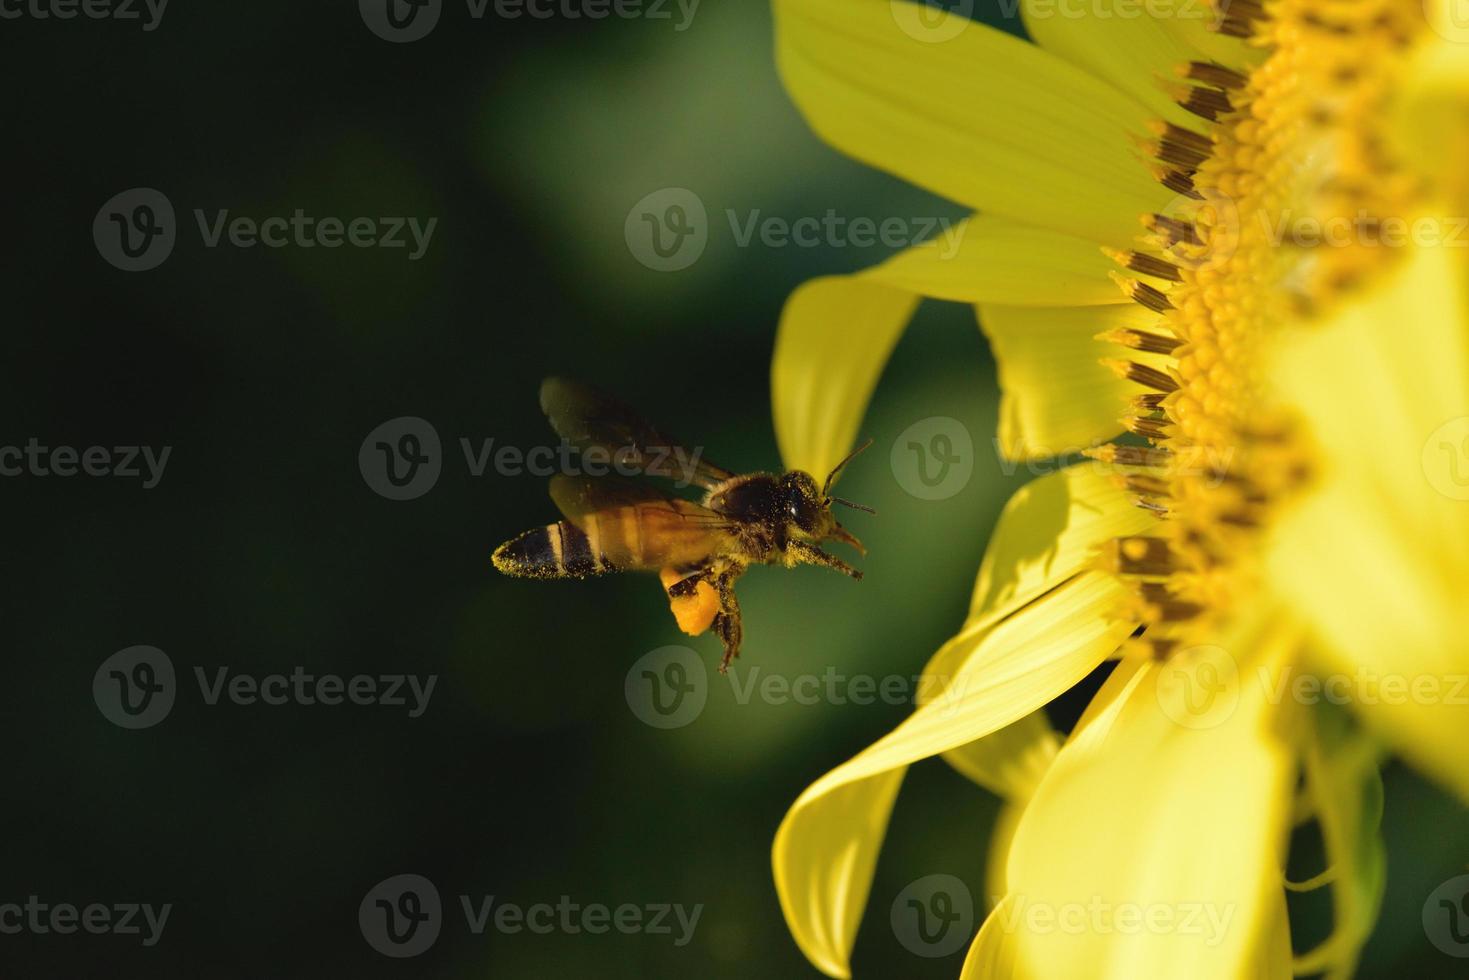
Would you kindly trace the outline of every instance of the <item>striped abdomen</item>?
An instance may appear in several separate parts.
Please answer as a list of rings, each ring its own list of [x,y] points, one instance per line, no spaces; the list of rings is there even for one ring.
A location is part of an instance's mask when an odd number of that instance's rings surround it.
[[[713,514],[681,501],[651,501],[578,515],[576,524],[565,521],[530,530],[498,548],[492,557],[496,568],[507,574],[529,577],[582,577],[627,569],[655,570],[670,566],[683,567],[704,563],[719,543],[718,535],[728,524]]]
[[[576,578],[616,571],[620,568],[594,549],[588,535],[568,522],[559,522],[528,531],[497,548],[491,559],[501,573],[524,577],[555,578],[571,577]]]

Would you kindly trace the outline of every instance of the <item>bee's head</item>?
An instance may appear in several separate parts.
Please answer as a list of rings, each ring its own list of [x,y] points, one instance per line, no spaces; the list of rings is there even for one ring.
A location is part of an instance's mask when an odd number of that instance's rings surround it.
[[[779,504],[781,508],[780,516],[793,529],[805,537],[818,541],[825,537],[834,522],[831,512],[831,501],[822,494],[812,476],[806,472],[797,470],[786,473],[779,479]]]
[[[830,537],[850,544],[865,553],[862,544],[836,520],[831,509],[834,503],[875,514],[871,508],[831,495],[830,489],[847,463],[871,444],[869,440],[850,454],[835,467],[819,488],[813,476],[803,471],[793,470],[783,475],[779,480],[781,514],[790,529],[800,536],[818,543]]]

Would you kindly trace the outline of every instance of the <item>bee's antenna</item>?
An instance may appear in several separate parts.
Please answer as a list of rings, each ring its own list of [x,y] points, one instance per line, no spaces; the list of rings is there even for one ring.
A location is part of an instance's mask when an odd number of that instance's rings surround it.
[[[824,482],[822,490],[823,496],[827,496],[829,490],[834,483],[845,466],[854,458],[872,445],[874,439],[870,438],[853,450],[835,466]]]
[[[831,502],[844,505],[844,506],[871,514],[876,515],[876,510],[870,506],[864,505],[843,499],[838,497],[833,496],[829,498]]]

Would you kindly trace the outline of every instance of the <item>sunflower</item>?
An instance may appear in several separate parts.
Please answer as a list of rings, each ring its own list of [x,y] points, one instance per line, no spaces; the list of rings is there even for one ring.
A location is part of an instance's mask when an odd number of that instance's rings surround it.
[[[774,840],[773,868],[782,909],[798,946],[823,973],[844,978],[893,803],[908,765],[936,755],[1007,801],[990,843],[989,911],[965,962],[964,977],[1286,977],[1304,972],[1349,976],[1375,919],[1384,881],[1379,760],[1390,751],[1469,800],[1469,602],[1469,325],[1465,321],[1469,194],[1469,42],[1446,0],[1152,0],[1020,0],[1029,42],[956,15],[896,0],[775,0],[777,60],[786,88],[816,133],[839,150],[973,209],[956,252],[922,244],[862,272],[809,281],[792,294],[782,315],[771,372],[776,430],[788,466],[823,473],[850,447],[888,355],[922,296],[973,304],[997,359],[1001,397],[998,445],[1012,459],[1064,457],[1073,464],[1027,485],[1007,505],[985,552],[967,621],[925,668],[933,695],[890,734],[816,781],[793,804]],[[1334,927],[1317,947],[1291,950],[1286,893],[1330,886]],[[1044,706],[1111,660],[1116,663],[1079,723],[1063,738],[1048,722]],[[1308,821],[1317,824],[1329,864],[1306,881],[1285,878],[1290,832]]]

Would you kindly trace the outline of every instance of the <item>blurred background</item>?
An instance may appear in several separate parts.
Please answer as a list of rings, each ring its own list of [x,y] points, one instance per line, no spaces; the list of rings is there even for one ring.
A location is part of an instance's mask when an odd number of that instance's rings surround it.
[[[62,19],[33,4],[3,23],[13,174],[7,283],[9,369],[0,393],[0,446],[171,448],[162,476],[5,476],[8,781],[0,859],[0,902],[172,905],[162,935],[0,934],[6,975],[815,977],[786,933],[770,879],[769,844],[786,808],[809,782],[889,729],[910,706],[741,696],[750,682],[804,676],[909,680],[962,620],[987,535],[1008,493],[1032,476],[995,459],[995,368],[968,308],[926,304],[899,346],[863,428],[877,443],[845,476],[842,493],[879,509],[847,521],[871,548],[860,584],[820,569],[754,570],[740,583],[747,643],[731,682],[706,672],[703,707],[671,729],[646,724],[626,681],[641,657],[676,643],[714,666],[718,641],[679,634],[652,577],[550,583],[503,579],[488,564],[497,543],[555,517],[542,477],[474,471],[463,448],[555,446],[536,401],[540,378],[558,372],[607,388],[731,470],[777,468],[767,374],[775,322],[788,291],[811,275],[855,269],[891,251],[838,233],[805,246],[743,231],[801,219],[900,219],[911,241],[957,210],[836,154],[810,135],[780,89],[772,62],[770,13],[763,3],[675,4],[594,20],[572,1],[515,18],[456,0],[389,22],[381,2],[181,4]],[[913,769],[898,801],[854,958],[859,977],[956,977],[964,952],[924,956],[889,925],[892,903],[918,878],[955,875],[983,906],[986,841],[998,802],[936,761]],[[1459,872],[1469,836],[1464,813],[1401,767],[1387,771],[1388,894],[1361,975],[1451,975],[1454,963],[1426,941],[1419,918],[1427,887]],[[459,898],[474,902],[702,907],[692,935],[574,931],[473,933]],[[209,702],[196,676],[412,675],[436,684],[417,718],[406,705]],[[295,215],[321,220],[416,219],[427,240],[407,247],[208,244],[217,222]],[[359,908],[382,881],[406,873],[432,881],[445,909],[437,942],[412,959],[382,956],[359,928]],[[440,441],[438,479],[410,499],[390,499],[358,463],[368,434],[403,416],[424,420]],[[105,706],[107,658],[139,644],[163,651],[177,676],[166,718],[129,730]],[[925,499],[890,452],[910,427],[942,424],[972,437],[968,463],[940,499]],[[705,209],[702,251],[667,262],[635,238],[640,218],[691,196]],[[174,212],[172,245],[160,236],[141,261],[118,255],[115,214],[141,236],[167,218],[135,189],[153,188]],[[1305,905],[1296,924],[1303,944],[1322,935],[1329,909]],[[1087,692],[1056,706],[1056,723],[1069,727]]]

